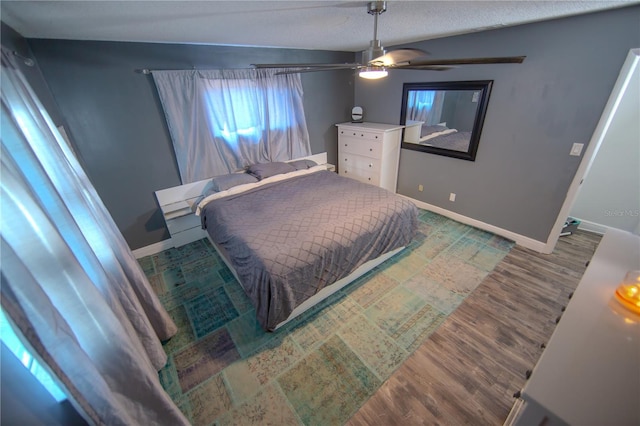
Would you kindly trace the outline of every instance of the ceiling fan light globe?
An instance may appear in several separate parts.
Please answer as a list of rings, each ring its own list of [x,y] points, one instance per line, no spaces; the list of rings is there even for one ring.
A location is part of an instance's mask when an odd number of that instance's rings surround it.
[[[367,79],[377,79],[384,78],[388,75],[388,71],[383,67],[366,67],[361,69],[359,73],[359,77]]]

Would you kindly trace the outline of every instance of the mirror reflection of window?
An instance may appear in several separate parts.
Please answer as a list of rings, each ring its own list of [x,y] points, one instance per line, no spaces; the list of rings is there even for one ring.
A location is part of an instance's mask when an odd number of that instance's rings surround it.
[[[442,109],[446,92],[442,91],[435,91],[426,90],[422,91],[413,91],[409,92],[407,117],[409,120],[416,121],[421,121],[425,124],[432,125],[440,122],[440,118],[442,113]]]

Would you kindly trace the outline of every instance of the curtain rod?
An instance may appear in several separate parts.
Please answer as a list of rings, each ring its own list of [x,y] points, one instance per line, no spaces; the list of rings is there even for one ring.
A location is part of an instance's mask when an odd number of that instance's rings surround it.
[[[16,50],[12,51],[12,54],[23,61],[23,63],[27,66],[32,67],[35,65],[35,61],[32,59],[28,57],[22,55],[16,51],[14,51]]]
[[[149,75],[157,71],[213,71],[230,70],[234,69],[239,70],[257,70],[258,68],[218,68],[200,69],[194,68],[188,69],[150,69],[146,68],[140,69],[134,69],[134,72],[140,74]]]

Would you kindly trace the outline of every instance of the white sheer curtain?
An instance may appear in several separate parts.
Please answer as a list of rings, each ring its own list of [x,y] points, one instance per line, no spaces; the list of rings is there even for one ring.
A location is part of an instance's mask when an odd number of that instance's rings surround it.
[[[167,359],[160,342],[173,336],[178,330],[153,292],[143,272],[84,172],[21,74],[14,65],[12,55],[2,48],[1,183],[2,211],[1,220],[2,308],[27,345],[57,378],[76,408],[90,423],[116,425],[151,424],[181,425],[189,423],[160,386],[157,370],[166,364]]]
[[[176,71],[153,71],[152,73],[162,104],[173,143],[183,184],[235,171],[253,163],[273,161],[283,161],[311,154],[308,132],[303,107],[303,90],[299,74],[276,75],[278,70],[237,69],[201,71],[196,70]]]
[[[410,120],[421,121],[428,125],[433,125],[440,122],[443,108],[445,93],[444,91],[420,90],[413,91],[409,91],[407,102],[408,106],[407,117]]]

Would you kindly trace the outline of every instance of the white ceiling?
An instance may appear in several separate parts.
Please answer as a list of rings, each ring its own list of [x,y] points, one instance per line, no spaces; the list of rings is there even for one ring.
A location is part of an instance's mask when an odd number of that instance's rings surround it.
[[[1,0],[1,19],[25,37],[30,38],[186,43],[355,51],[366,49],[373,35],[373,17],[366,12],[366,1],[31,1],[11,1]],[[591,12],[640,3],[636,1],[584,1],[387,1],[387,11],[379,17],[378,38],[387,46],[422,40]]]

